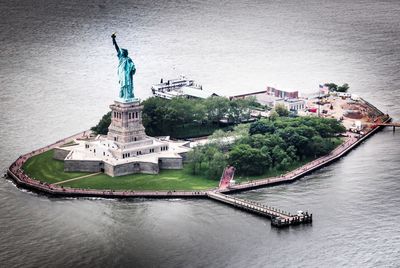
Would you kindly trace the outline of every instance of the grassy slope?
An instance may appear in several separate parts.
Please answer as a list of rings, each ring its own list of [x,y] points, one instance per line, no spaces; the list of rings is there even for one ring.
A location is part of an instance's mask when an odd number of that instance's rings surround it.
[[[182,170],[163,170],[158,174],[135,174],[117,177],[112,177],[102,174],[66,183],[61,185],[72,187],[81,188],[102,189],[150,190],[200,190],[214,188],[219,184],[216,180],[205,179],[200,175],[192,175],[187,167]],[[53,159],[53,150],[51,150],[31,158],[24,164],[23,169],[30,177],[35,178],[44,182],[53,183],[90,174],[81,172],[63,172],[64,166],[63,161]]]
[[[65,183],[64,186],[78,188],[103,189],[126,190],[203,190],[213,188],[218,186],[218,181],[204,178],[204,175],[193,175],[187,166],[182,170],[161,170],[159,174],[135,174],[116,177],[111,177],[105,174],[101,174],[91,177]],[[64,166],[63,161],[53,159],[53,150],[51,150],[31,158],[24,164],[23,168],[30,177],[35,178],[44,182],[53,183],[70,179],[86,175],[91,173],[75,172],[63,172]],[[266,173],[256,176],[235,176],[236,182],[242,182],[270,177],[277,176],[286,172],[275,169],[269,169]],[[307,159],[302,161],[298,161],[292,164],[286,171],[291,171],[314,159]],[[342,139],[337,138],[334,142],[336,146],[342,143]]]
[[[64,172],[64,165],[63,161],[53,159],[53,150],[48,151],[36,156],[32,157],[23,165],[23,169],[27,175],[28,175],[32,178],[34,178],[44,182],[52,183],[61,181],[89,174],[90,173],[78,172]]]
[[[187,168],[182,169],[184,170],[161,170],[159,174],[155,175],[151,174],[138,174],[113,177],[103,174],[98,175],[84,179],[68,182],[62,185],[69,187],[97,189],[111,189],[118,190],[122,189],[137,190],[203,190],[213,188],[217,186],[219,181],[202,178],[201,175],[191,175]]]

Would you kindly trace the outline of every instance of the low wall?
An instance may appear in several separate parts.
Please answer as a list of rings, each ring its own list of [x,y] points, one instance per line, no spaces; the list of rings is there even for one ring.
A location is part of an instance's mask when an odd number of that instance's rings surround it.
[[[226,194],[237,192],[245,191],[253,189],[260,188],[282,184],[291,183],[301,178],[334,162],[338,160],[347,154],[358,146],[371,136],[380,130],[384,128],[384,126],[379,126],[367,133],[336,156],[335,156],[323,161],[319,164],[313,167],[303,171],[288,178],[280,177],[260,179],[247,183],[239,184],[223,190],[219,190],[217,191]],[[390,117],[384,122],[388,122],[392,119]],[[301,170],[302,168],[301,166],[296,170]],[[324,156],[320,158],[327,157]]]
[[[114,168],[111,164],[103,162],[105,163],[103,163],[104,167],[104,173],[110,176],[114,176]]]
[[[181,169],[183,168],[182,159],[183,158],[159,158],[159,168],[162,169]]]
[[[124,191],[104,190],[100,190],[78,189],[74,188],[60,187],[30,179],[22,179],[9,169],[8,168],[7,173],[11,179],[15,182],[16,185],[39,193],[48,195],[52,196],[63,197],[91,197],[114,198],[207,198],[207,191]]]
[[[159,172],[159,168],[157,163],[145,162],[137,162],[133,163],[129,163],[118,165],[113,167],[111,166],[106,169],[110,173],[106,173],[107,174],[114,177],[119,176],[133,174],[137,173],[152,174],[158,174]]]
[[[146,197],[151,198],[203,198],[207,197],[207,192],[214,190],[202,191],[144,191],[140,192],[134,191],[93,190],[85,189],[64,188],[59,186],[45,183],[29,178],[21,169],[21,167],[26,160],[35,155],[53,148],[60,145],[61,142],[66,142],[73,138],[77,137],[83,133],[80,133],[53,144],[37,150],[20,157],[11,165],[7,171],[7,173],[16,184],[16,185],[42,193],[54,196],[67,197],[93,197],[116,198]],[[339,159],[382,128],[382,126],[374,129],[358,140],[339,155],[311,169],[296,175],[290,179],[284,180],[276,180],[273,182],[269,183],[269,178],[267,184],[262,184],[252,183],[241,186],[245,186],[240,189],[234,189],[218,190],[218,192],[223,192],[228,193],[236,191],[242,191],[260,187],[264,187],[281,183],[290,183],[309,173],[310,173]],[[155,163],[138,163],[141,164],[152,164],[139,166],[143,171],[154,172],[158,165]],[[103,167],[105,171],[112,171],[112,166],[105,163]],[[124,167],[119,171],[123,172],[130,167]],[[101,168],[99,161],[92,161],[97,163],[99,169]],[[386,121],[386,122],[391,120],[390,116]],[[93,162],[93,169],[95,164]]]
[[[103,167],[103,163],[102,161],[92,160],[65,160],[64,163],[64,171],[69,172],[100,172]]]

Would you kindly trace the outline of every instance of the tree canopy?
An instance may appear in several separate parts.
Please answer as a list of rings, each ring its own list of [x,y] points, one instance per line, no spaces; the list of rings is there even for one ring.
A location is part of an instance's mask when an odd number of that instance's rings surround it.
[[[346,83],[341,86],[339,86],[334,83],[327,83],[324,85],[328,87],[330,91],[335,92],[347,92],[349,88],[349,85]]]
[[[182,97],[178,97],[171,100],[155,97],[151,97],[142,102],[143,108],[143,113],[142,121],[148,135],[153,136],[171,136],[177,138],[185,138],[211,135],[216,130],[225,126],[237,124],[250,119],[250,109],[253,107],[259,107],[260,105],[254,98],[230,100],[224,97],[212,97],[205,99],[189,99]],[[111,112],[105,114],[98,124],[91,129],[98,134],[107,134],[109,126],[111,122]],[[224,126],[221,123],[224,118]]]
[[[222,173],[224,164],[234,165],[237,173],[243,175],[260,175],[271,169],[275,169],[284,171],[293,164],[301,160],[310,159],[324,155],[334,149],[337,144],[336,136],[346,130],[336,119],[330,119],[314,117],[299,117],[295,118],[279,117],[274,121],[262,119],[247,126],[247,133],[244,133],[239,124],[236,134],[231,134],[236,137],[235,141],[229,144],[229,147],[225,142],[223,147],[219,142],[213,142],[204,146],[197,147],[195,155],[189,157],[189,162],[194,163],[200,158],[202,163],[206,166],[212,167],[212,172],[208,173],[218,175]],[[214,141],[219,137],[226,139],[226,135],[219,131],[214,136]],[[201,172],[200,168],[195,168],[197,172]],[[218,159],[214,158],[219,151]],[[219,163],[219,166],[213,163]]]
[[[146,129],[147,134],[153,136],[160,136],[165,135],[178,136],[176,133],[185,129],[204,129],[211,126],[215,126],[214,131],[223,119],[227,120],[227,123],[233,124],[237,124],[250,118],[250,107],[255,104],[253,99],[246,99],[230,100],[224,97],[212,97],[205,99],[189,99],[180,97],[169,100],[153,97],[143,101],[144,108],[143,111],[143,124]]]
[[[111,123],[111,110],[110,112],[106,113],[102,118],[97,125],[91,128],[91,130],[98,134],[106,135],[108,132],[108,128]]]

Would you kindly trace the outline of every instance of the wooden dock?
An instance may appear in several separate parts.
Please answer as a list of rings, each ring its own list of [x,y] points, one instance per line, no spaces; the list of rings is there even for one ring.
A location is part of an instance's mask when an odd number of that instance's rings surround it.
[[[265,205],[261,204],[257,202],[238,198],[231,196],[225,195],[219,192],[215,191],[211,192],[207,192],[207,196],[212,199],[221,202],[225,204],[230,205],[248,212],[256,214],[260,216],[267,217],[271,219],[271,225],[278,227],[285,227],[293,225],[308,223],[312,223],[312,214],[308,214],[308,212],[303,213],[300,215],[292,215],[291,213],[284,211]]]

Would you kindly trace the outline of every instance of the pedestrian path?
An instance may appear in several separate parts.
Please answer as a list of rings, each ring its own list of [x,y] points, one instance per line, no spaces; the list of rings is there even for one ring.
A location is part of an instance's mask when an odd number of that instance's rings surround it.
[[[238,198],[231,196],[225,195],[221,193],[217,192],[207,192],[207,196],[212,199],[237,208],[262,216],[267,217],[272,219],[271,224],[278,227],[282,227],[291,225],[307,223],[312,223],[312,214],[308,214],[308,212],[304,212],[300,211],[295,215],[293,215],[288,212],[253,201]]]
[[[93,173],[86,175],[70,179],[58,182],[57,183],[53,183],[53,185],[58,185],[72,181],[79,180],[85,178],[91,177],[99,174],[102,174],[102,172],[96,172],[98,173]]]

